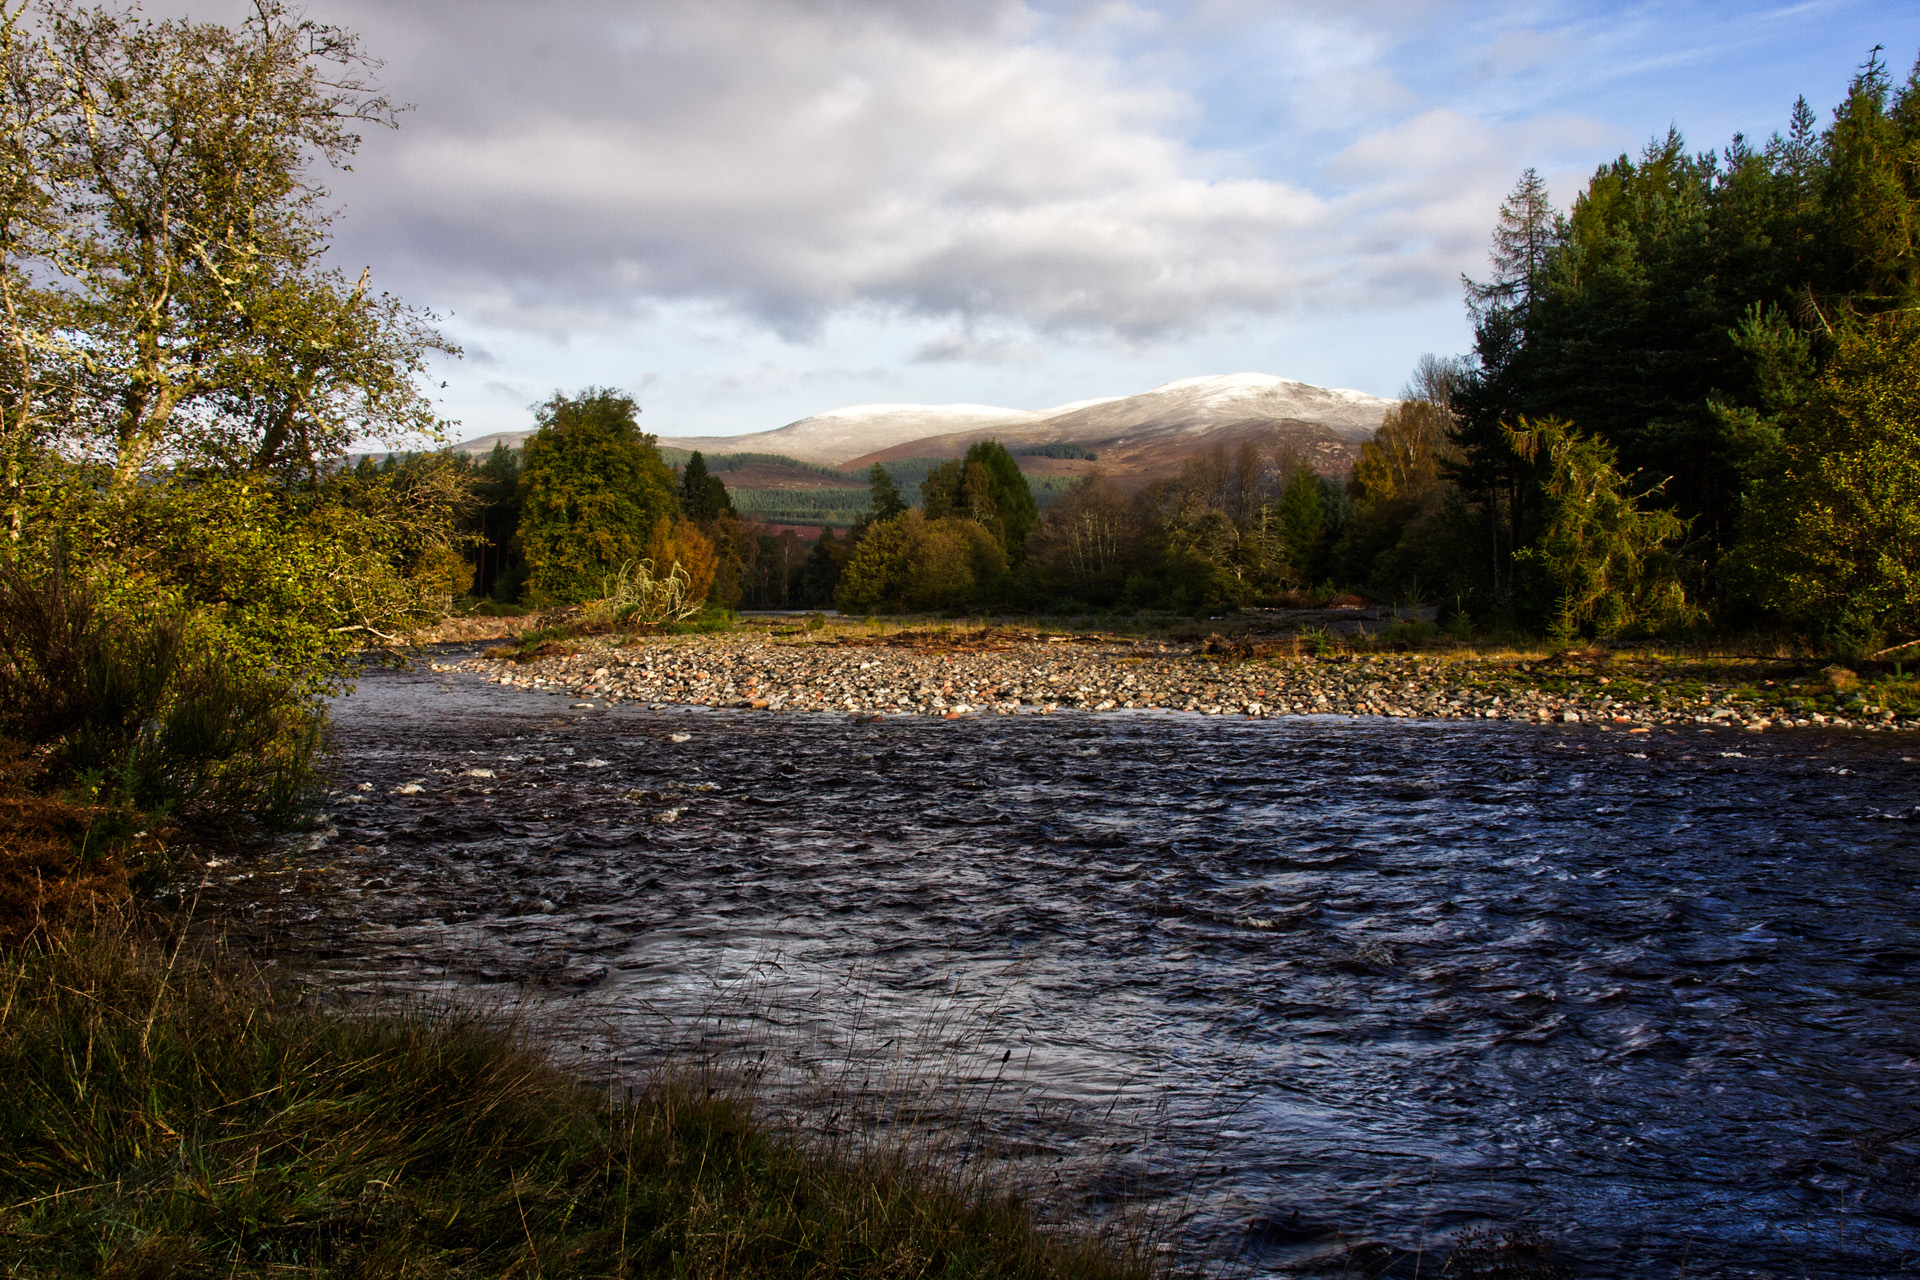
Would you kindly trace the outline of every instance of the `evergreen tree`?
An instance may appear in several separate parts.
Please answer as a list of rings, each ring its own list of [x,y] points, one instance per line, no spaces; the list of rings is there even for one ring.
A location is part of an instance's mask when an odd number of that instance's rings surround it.
[[[477,538],[472,593],[507,601],[516,598],[522,573],[515,544],[519,515],[520,458],[518,451],[499,442],[475,471],[474,507],[468,520],[472,534]]]
[[[1885,634],[1901,641],[1920,637],[1920,322],[1896,312],[1843,331],[1817,384],[1783,411],[1779,439],[1756,458],[1754,494],[1743,519],[1743,538],[1732,560],[1735,581],[1751,599],[1816,633],[1851,642]]]
[[[710,473],[702,453],[696,449],[683,467],[678,493],[681,512],[685,518],[703,523],[737,514],[724,483]]]
[[[1897,95],[1893,94],[1889,75],[1877,47],[1850,85],[1824,141],[1824,202],[1828,215],[1832,248],[1846,264],[1841,281],[1851,309],[1875,312],[1914,306],[1920,289],[1920,227],[1916,227],[1915,202],[1920,195],[1920,66]]]
[[[1497,217],[1490,260],[1494,272],[1486,282],[1474,282],[1463,275],[1462,280],[1470,306],[1478,317],[1502,310],[1519,318],[1522,325],[1543,285],[1551,254],[1557,244],[1561,228],[1546,185],[1534,168],[1528,168],[1502,203]]]
[[[967,465],[983,467],[987,480],[987,491],[997,525],[994,530],[1010,561],[1017,563],[1023,556],[1026,541],[1038,519],[1038,510],[1029,485],[1012,454],[996,440],[983,440],[971,446],[964,457]]]
[[[924,511],[930,519],[957,516],[975,521],[991,531],[1011,562],[1018,563],[1024,554],[1025,543],[1038,519],[1038,508],[1025,477],[1011,453],[997,441],[985,440],[972,445],[963,457],[949,461],[932,470],[921,484]]]
[[[847,543],[837,540],[831,527],[822,527],[819,537],[796,571],[792,594],[795,604],[811,607],[829,605],[833,602],[850,549]]]
[[[876,463],[869,470],[868,477],[871,494],[869,514],[870,519],[875,522],[886,520],[903,513],[908,508],[894,479],[882,464]]]
[[[1320,476],[1309,467],[1301,466],[1293,472],[1282,491],[1278,505],[1278,520],[1286,557],[1301,577],[1311,582],[1320,566],[1326,547],[1327,518],[1325,496]]]
[[[1644,510],[1627,488],[1629,478],[1618,471],[1613,450],[1605,443],[1558,420],[1522,421],[1509,435],[1515,454],[1540,467],[1544,529],[1540,538],[1515,556],[1520,565],[1534,571],[1540,590],[1543,619],[1556,640],[1564,642],[1589,629],[1604,637],[1634,622],[1657,622],[1684,614],[1686,604],[1665,564],[1664,545],[1683,531],[1680,520],[1668,511]]]

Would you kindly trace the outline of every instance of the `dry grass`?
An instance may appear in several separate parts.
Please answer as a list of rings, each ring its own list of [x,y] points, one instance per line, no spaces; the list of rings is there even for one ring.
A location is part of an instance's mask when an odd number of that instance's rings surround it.
[[[118,914],[130,898],[129,853],[137,859],[156,840],[144,832],[137,840],[120,833],[129,816],[113,806],[81,803],[60,796],[36,793],[29,785],[34,765],[25,749],[0,738],[0,945],[17,944],[34,935],[64,932],[85,921]]]

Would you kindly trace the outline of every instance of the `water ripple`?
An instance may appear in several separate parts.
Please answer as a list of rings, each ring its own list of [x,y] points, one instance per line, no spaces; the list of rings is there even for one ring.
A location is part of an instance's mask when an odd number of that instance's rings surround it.
[[[338,707],[342,784],[322,847],[253,865],[220,890],[258,935],[344,989],[432,982],[539,984],[563,997],[606,1054],[638,1060],[661,1026],[710,1008],[716,986],[773,972],[804,1000],[765,1005],[765,1017],[835,1019],[849,1000],[895,1028],[959,988],[993,993],[993,1036],[1026,1064],[1032,1150],[1091,1133],[1115,1097],[1153,1098],[1164,1122],[1143,1167],[1196,1173],[1191,1247],[1278,1274],[1339,1267],[1359,1240],[1412,1250],[1475,1218],[1535,1220],[1596,1274],[1883,1276],[1920,1269],[1920,935],[1911,905],[1920,859],[1913,821],[1920,781],[1900,745],[1839,735],[1625,734],[1496,723],[1314,720],[1247,722],[1155,715],[855,723],[832,717],[594,709],[423,673],[375,674]]]

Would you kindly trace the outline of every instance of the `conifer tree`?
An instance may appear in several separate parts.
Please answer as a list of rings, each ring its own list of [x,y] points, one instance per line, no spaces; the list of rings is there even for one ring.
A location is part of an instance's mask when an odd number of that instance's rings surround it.
[[[692,452],[683,469],[679,491],[679,500],[682,514],[688,519],[701,523],[736,514],[733,503],[724,483],[710,473],[702,453],[696,450]]]
[[[894,479],[882,464],[876,463],[869,469],[868,478],[871,493],[869,519],[874,522],[886,520],[903,513],[907,506]]]
[[[1476,282],[1463,275],[1462,280],[1472,310],[1481,318],[1496,311],[1510,313],[1524,333],[1525,321],[1542,286],[1551,254],[1559,239],[1558,216],[1543,178],[1529,166],[1501,204],[1493,234],[1490,261],[1493,271],[1486,282]]]

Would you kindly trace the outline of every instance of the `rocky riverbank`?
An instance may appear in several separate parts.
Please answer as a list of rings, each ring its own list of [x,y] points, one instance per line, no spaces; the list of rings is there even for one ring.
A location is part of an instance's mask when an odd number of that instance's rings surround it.
[[[892,636],[789,640],[731,635],[576,641],[532,658],[502,650],[446,668],[477,672],[497,684],[595,701],[872,715],[912,714],[944,717],[1065,711],[1161,710],[1237,716],[1341,715],[1594,724],[1636,732],[1663,725],[1758,729],[1816,726],[1873,730],[1920,730],[1920,714],[1876,701],[1887,694],[1834,667],[1800,676],[1769,665],[1692,664],[1676,659],[1598,655],[1577,659],[1406,654],[1259,657],[1242,659],[1196,649],[1107,637],[910,633]]]

